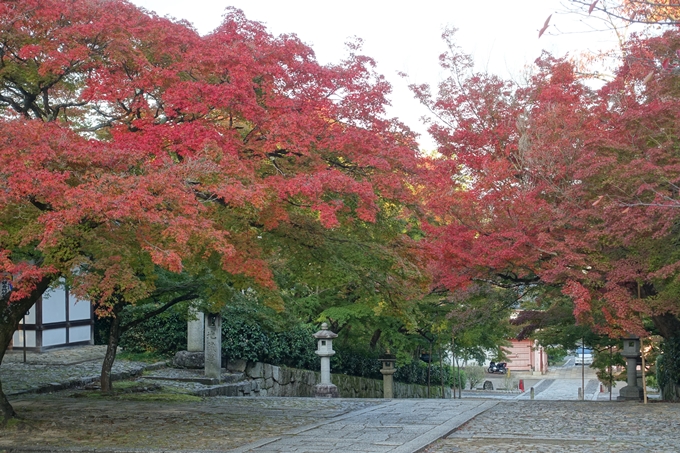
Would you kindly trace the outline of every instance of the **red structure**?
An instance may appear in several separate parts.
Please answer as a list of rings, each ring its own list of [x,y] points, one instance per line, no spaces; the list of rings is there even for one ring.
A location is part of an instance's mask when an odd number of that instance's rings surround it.
[[[548,361],[547,354],[542,346],[535,341],[527,339],[525,340],[511,340],[511,346],[503,348],[508,359],[508,369],[512,371],[529,371],[537,373],[544,374],[548,371]]]

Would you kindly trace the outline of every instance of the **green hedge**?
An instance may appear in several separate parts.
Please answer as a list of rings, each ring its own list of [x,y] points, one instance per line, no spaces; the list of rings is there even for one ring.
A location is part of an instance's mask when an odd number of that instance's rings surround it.
[[[280,366],[318,371],[320,367],[320,358],[315,354],[317,341],[312,335],[318,330],[318,326],[311,324],[276,325],[261,313],[246,307],[228,307],[223,311],[222,332],[222,351],[225,359],[268,363]],[[178,307],[151,319],[122,335],[119,345],[124,351],[132,353],[154,353],[171,357],[178,351],[187,349],[187,319],[185,308]],[[338,345],[337,341],[334,347],[336,353],[331,359],[331,369],[334,373],[382,380],[380,352]],[[418,359],[399,367],[394,376],[395,381],[423,385],[427,385],[427,364]],[[430,381],[433,386],[440,385],[443,372],[445,385],[452,386],[455,378],[451,367],[446,365],[441,370],[438,363],[433,363]],[[109,320],[105,319],[96,320],[96,340],[98,344],[106,344]],[[465,371],[461,369],[461,380],[465,382]]]
[[[661,346],[662,354],[658,356],[656,365],[658,385],[662,392],[664,399],[674,401],[680,400],[680,337],[675,337],[664,341]]]
[[[417,360],[398,368],[394,375],[395,382],[412,383],[422,385],[427,385],[428,365],[424,361]],[[441,385],[442,374],[445,386],[453,386],[454,380],[458,376],[457,371],[453,370],[451,366],[444,364],[442,368],[438,363],[432,363],[431,367],[430,382],[431,385]],[[464,370],[460,369],[460,375],[461,381],[464,385],[466,378]]]
[[[134,353],[143,353],[147,352],[154,353],[165,356],[173,356],[178,350],[186,350],[187,344],[187,315],[180,310],[174,310],[172,309],[160,315],[156,316],[125,332],[121,337],[119,345],[125,352]]]

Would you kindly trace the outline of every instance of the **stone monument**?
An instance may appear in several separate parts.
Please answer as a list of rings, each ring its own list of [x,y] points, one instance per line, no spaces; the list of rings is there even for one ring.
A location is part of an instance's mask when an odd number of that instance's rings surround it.
[[[205,316],[205,357],[204,373],[207,378],[220,379],[221,375],[221,315],[218,313],[207,313]]]
[[[204,352],[205,326],[204,313],[192,307],[189,311],[189,319],[187,323],[187,351],[192,352]]]

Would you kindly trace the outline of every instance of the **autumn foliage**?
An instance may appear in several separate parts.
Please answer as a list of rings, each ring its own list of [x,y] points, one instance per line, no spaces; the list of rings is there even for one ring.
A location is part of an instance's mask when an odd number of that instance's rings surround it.
[[[321,66],[310,49],[293,36],[273,37],[261,26],[233,10],[218,29],[203,38],[186,25],[149,15],[124,1],[10,1],[2,3],[1,132],[2,212],[26,219],[3,238],[3,270],[26,276],[29,268],[38,273],[70,273],[75,269],[97,270],[74,280],[77,290],[105,301],[119,287],[139,287],[139,298],[149,289],[135,279],[134,261],[145,261],[134,253],[141,250],[153,263],[178,273],[188,262],[217,254],[226,273],[245,275],[259,285],[272,286],[272,275],[257,240],[260,232],[289,221],[292,212],[313,216],[327,229],[355,220],[370,222],[376,217],[378,197],[401,199],[408,196],[403,177],[414,164],[414,145],[396,123],[382,118],[389,86],[372,71],[372,60],[353,53],[338,65]],[[42,257],[40,267],[15,258],[11,248],[31,244]],[[25,296],[23,278],[18,279],[12,300]]]
[[[193,273],[210,266],[226,280],[238,278],[255,287],[273,288],[272,245],[265,239],[271,231],[317,225],[327,229],[374,222],[382,204],[412,202],[408,180],[416,163],[414,139],[398,122],[384,117],[388,84],[373,69],[373,60],[358,54],[359,45],[351,45],[346,60],[327,66],[318,63],[311,49],[293,35],[273,36],[259,23],[247,20],[240,11],[230,10],[221,26],[204,37],[187,24],[157,17],[122,0],[27,0],[0,3],[0,220],[0,270],[16,276],[8,307],[12,314],[7,327],[13,332],[19,317],[57,276],[65,277],[76,294],[97,304],[100,315],[114,310],[115,304],[132,303],[149,295],[154,289],[154,267]],[[2,337],[3,354],[12,333]]]
[[[445,36],[451,49],[440,61],[452,75],[441,83],[435,96],[426,85],[411,88],[438,118],[429,129],[438,142],[440,155],[430,160],[427,170],[433,183],[426,188],[439,196],[426,197],[432,217],[429,229],[439,284],[453,289],[477,280],[504,286],[557,285],[573,300],[576,319],[616,336],[628,332],[643,334],[645,319],[651,319],[664,336],[675,336],[679,313],[678,282],[680,263],[677,250],[680,164],[677,148],[679,101],[677,89],[678,30],[672,30],[659,37],[631,40],[614,80],[596,91],[581,80],[572,63],[545,55],[536,61],[536,72],[525,87],[473,70],[472,61],[454,45],[451,30]]]

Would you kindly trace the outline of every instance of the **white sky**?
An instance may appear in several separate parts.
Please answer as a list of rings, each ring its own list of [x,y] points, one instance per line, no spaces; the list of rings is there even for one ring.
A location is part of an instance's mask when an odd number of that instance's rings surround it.
[[[264,23],[271,34],[293,33],[314,49],[320,63],[337,62],[346,55],[344,43],[356,35],[364,40],[363,54],[376,59],[378,72],[382,73],[393,86],[389,116],[396,117],[420,134],[421,147],[430,150],[434,146],[419,118],[427,113],[414,99],[407,87],[409,83],[429,83],[434,87],[443,75],[438,64],[438,57],[445,49],[440,35],[447,24],[458,28],[458,44],[468,53],[473,55],[478,69],[490,71],[502,76],[519,78],[524,66],[534,61],[544,48],[557,56],[584,50],[604,37],[586,33],[564,34],[557,30],[574,30],[575,15],[553,14],[564,9],[559,0],[423,0],[416,1],[356,0],[327,1],[317,0],[130,0],[135,4],[160,15],[189,20],[202,35],[219,26],[226,6],[242,9],[248,19]],[[553,15],[550,29],[538,40],[538,32],[549,14]],[[408,73],[408,79],[398,77],[397,72]]]

